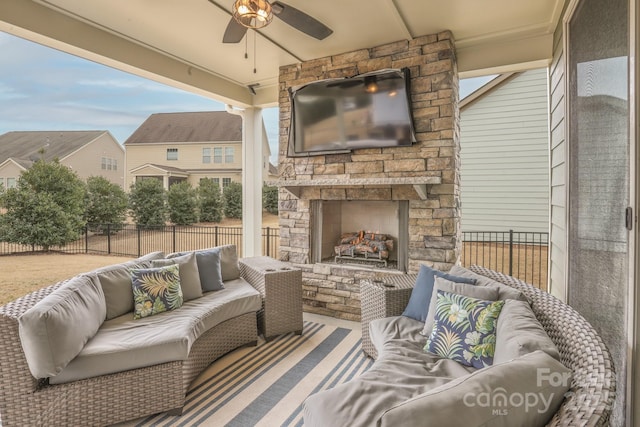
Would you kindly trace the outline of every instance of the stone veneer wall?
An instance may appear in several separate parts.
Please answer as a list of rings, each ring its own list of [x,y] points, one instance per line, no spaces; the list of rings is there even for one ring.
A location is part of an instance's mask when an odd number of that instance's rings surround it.
[[[384,273],[366,267],[322,264],[308,265],[310,250],[310,200],[409,200],[409,272],[417,272],[421,263],[447,270],[456,263],[460,252],[459,173],[459,132],[458,81],[453,37],[449,31],[425,36],[281,67],[279,83],[280,129],[279,159],[280,259],[290,262],[303,269],[304,310],[351,320],[360,319],[360,280]],[[417,143],[410,147],[360,149],[348,154],[321,155],[303,158],[287,158],[287,151],[291,109],[287,88],[327,78],[346,77],[381,69],[409,67],[411,74],[411,94]],[[440,183],[427,185],[427,198],[423,201],[411,185],[405,185],[399,178],[425,183],[430,176]],[[299,198],[288,192],[282,185],[306,182],[299,188]],[[331,186],[331,182],[339,180],[343,184],[350,179],[359,179],[358,184],[348,188]]]

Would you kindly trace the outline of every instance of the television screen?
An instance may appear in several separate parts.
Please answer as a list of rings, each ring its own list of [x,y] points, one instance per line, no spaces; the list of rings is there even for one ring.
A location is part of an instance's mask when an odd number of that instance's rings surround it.
[[[290,132],[289,156],[301,156],[346,151],[361,148],[400,146],[410,146],[415,140],[410,104],[409,77],[407,68],[402,70],[387,70],[356,76],[351,78],[324,80],[312,83],[290,90],[292,109],[292,124]]]

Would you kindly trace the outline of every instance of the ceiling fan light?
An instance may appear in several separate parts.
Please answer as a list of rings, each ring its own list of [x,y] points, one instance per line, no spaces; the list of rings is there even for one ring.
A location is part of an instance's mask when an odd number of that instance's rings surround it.
[[[269,24],[273,17],[272,9],[270,3],[265,0],[235,0],[232,9],[233,18],[240,24],[248,28],[255,29],[261,28]]]

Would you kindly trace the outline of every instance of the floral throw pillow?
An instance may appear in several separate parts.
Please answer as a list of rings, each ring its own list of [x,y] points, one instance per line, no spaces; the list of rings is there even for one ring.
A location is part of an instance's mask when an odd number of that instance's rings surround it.
[[[176,309],[182,306],[183,302],[183,295],[180,283],[179,266],[176,264],[158,268],[135,269],[131,269],[133,294],[134,300],[134,319],[137,319]]]
[[[424,350],[442,357],[451,359],[465,365],[480,368],[492,365],[495,349],[497,320],[505,301],[488,301],[448,292],[437,289],[437,300],[434,326],[425,346]]]

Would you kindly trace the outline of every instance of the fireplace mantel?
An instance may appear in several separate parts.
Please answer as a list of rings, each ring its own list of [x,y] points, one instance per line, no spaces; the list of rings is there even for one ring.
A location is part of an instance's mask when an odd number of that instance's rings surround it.
[[[411,185],[422,200],[427,200],[427,185],[434,185],[441,184],[441,177],[398,177],[394,178],[360,178],[344,180],[345,179],[321,179],[299,180],[280,180],[267,182],[268,185],[285,188],[291,194],[299,199],[301,190],[303,187],[325,188],[356,188],[376,186],[390,186]]]

